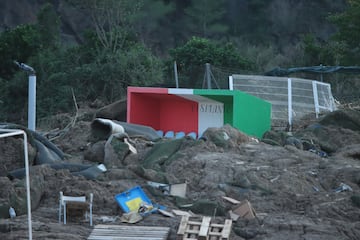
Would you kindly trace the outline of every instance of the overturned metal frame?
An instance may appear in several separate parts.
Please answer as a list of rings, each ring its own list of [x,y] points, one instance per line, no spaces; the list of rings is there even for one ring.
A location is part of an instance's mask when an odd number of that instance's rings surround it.
[[[23,135],[24,141],[24,159],[25,163],[26,179],[27,202],[28,222],[28,230],[29,240],[32,240],[32,227],[31,212],[31,208],[30,187],[29,171],[28,150],[28,146],[27,135],[25,131],[24,130],[14,129],[0,129],[0,138],[4,138],[13,136],[22,135]]]

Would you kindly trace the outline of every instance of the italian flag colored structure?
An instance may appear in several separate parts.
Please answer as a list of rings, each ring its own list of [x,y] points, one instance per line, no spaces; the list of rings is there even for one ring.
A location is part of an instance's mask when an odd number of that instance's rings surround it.
[[[271,104],[259,98],[237,90],[195,89],[167,88],[133,87],[128,87],[127,94],[127,122],[151,127],[160,132],[165,134],[170,132],[175,133],[192,134],[200,137],[208,127],[222,127],[226,123],[251,136],[261,138],[264,132],[271,128]]]

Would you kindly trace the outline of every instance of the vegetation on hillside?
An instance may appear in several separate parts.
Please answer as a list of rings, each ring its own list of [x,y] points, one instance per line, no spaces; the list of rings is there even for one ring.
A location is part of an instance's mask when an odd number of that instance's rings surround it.
[[[36,70],[37,80],[37,116],[41,117],[56,113],[74,110],[73,93],[79,101],[92,101],[99,99],[107,103],[126,97],[126,86],[174,86],[173,63],[177,62],[181,87],[199,88],[203,79],[205,62],[222,69],[228,69],[230,73],[250,73],[260,74],[277,66],[286,67],[320,65],[359,65],[360,56],[359,39],[360,0],[334,1],[328,0],[316,1],[304,0],[300,1],[264,0],[240,1],[232,0],[144,0],[135,2],[130,0],[69,0],[65,3],[77,11],[85,12],[94,27],[83,32],[83,40],[75,44],[67,44],[61,40],[61,18],[53,5],[49,3],[42,6],[37,15],[37,22],[33,24],[24,24],[0,33],[0,120],[19,122],[26,118],[27,88],[27,75],[19,70],[13,61],[25,62]],[[335,85],[339,90],[343,85]]]

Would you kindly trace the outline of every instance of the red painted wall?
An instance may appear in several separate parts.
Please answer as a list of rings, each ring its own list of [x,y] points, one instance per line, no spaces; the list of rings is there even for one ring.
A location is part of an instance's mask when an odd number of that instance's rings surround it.
[[[138,88],[128,87],[128,103],[127,122],[137,124],[153,127],[156,130],[162,130],[166,132],[171,130],[175,132],[182,131],[186,133],[198,131],[198,103],[175,95],[167,94],[167,89],[157,88]]]
[[[157,98],[158,94],[162,93],[163,94],[167,94],[167,89],[161,88],[132,87],[128,87],[127,98],[127,122],[131,123],[144,125],[152,127],[155,129],[159,129],[160,125],[160,105],[159,98]]]
[[[160,107],[160,103],[159,99],[154,98],[150,97],[146,94],[136,93],[132,93],[131,98],[131,104],[130,109],[131,107],[130,121],[127,121],[135,124],[139,124],[149,126],[155,129],[159,129],[160,125],[160,110],[159,112]]]
[[[171,130],[175,132],[183,131],[186,133],[193,132],[197,133],[198,129],[198,106],[197,102],[192,101],[181,98],[173,95],[169,95],[168,98],[164,99],[161,105],[161,112],[160,125],[161,129],[165,132]]]

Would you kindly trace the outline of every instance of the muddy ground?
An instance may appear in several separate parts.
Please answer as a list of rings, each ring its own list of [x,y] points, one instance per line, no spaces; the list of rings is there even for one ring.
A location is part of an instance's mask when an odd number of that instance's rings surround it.
[[[31,169],[32,189],[36,203],[32,211],[32,228],[33,239],[87,239],[93,228],[82,218],[70,218],[67,225],[58,222],[58,203],[60,190],[69,195],[94,194],[93,216],[95,224],[131,225],[120,221],[123,212],[116,202],[114,196],[139,184],[152,202],[166,207],[168,211],[175,209],[192,212],[200,216],[208,215],[221,222],[229,218],[228,211],[235,206],[221,197],[226,196],[240,201],[247,200],[251,203],[258,217],[254,219],[241,218],[233,222],[230,239],[272,239],[276,240],[295,239],[317,239],[321,240],[360,239],[360,129],[344,126],[338,126],[336,120],[327,126],[329,144],[332,152],[325,156],[292,144],[269,144],[249,137],[228,126],[222,128],[209,130],[204,139],[196,140],[185,138],[179,141],[165,139],[159,140],[166,150],[156,149],[157,143],[140,137],[132,139],[138,154],[127,152],[123,157],[113,156],[104,160],[105,141],[95,141],[91,135],[91,123],[96,109],[85,108],[76,118],[70,115],[52,118],[42,122],[39,131],[46,134],[66,155],[64,162],[92,164],[103,162],[109,169],[94,180],[89,180],[81,176],[75,176],[67,170],[55,170],[43,165]],[[11,180],[7,178],[5,172],[20,164],[8,164],[19,160],[14,159],[14,154],[20,151],[22,145],[17,143],[19,149],[1,148],[3,165],[1,177],[2,191],[0,198],[3,204],[15,191],[25,191],[16,187],[22,181],[15,179]],[[28,239],[27,214],[19,212],[17,218],[0,218],[0,239]],[[181,216],[170,218],[156,212],[143,218],[136,226],[167,226],[171,228],[169,239],[175,239]],[[147,181],[175,183],[188,182],[186,198],[170,196],[148,186]],[[346,188],[341,189],[342,183]],[[320,131],[315,129],[314,134]]]

